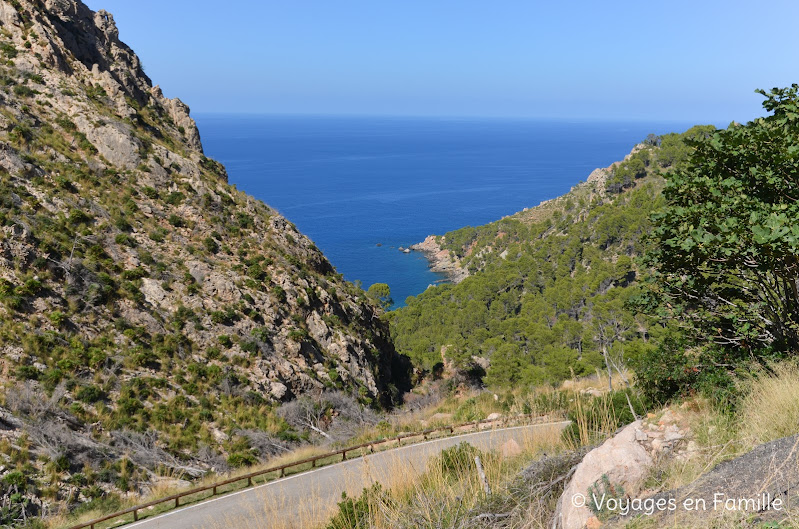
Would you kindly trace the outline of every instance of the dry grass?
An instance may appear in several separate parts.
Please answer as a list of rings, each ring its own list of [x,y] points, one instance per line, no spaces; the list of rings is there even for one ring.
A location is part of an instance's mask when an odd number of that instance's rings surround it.
[[[372,428],[365,428],[344,443],[350,445],[442,425],[481,419],[498,412],[505,416],[534,413],[549,414],[554,411],[577,407],[577,423],[580,431],[576,444],[595,442],[615,430],[615,419],[608,401],[600,409],[600,420],[595,416],[589,420],[586,414],[581,413],[581,407],[588,398],[575,392],[542,388],[531,388],[512,391],[497,395],[489,392],[469,392],[450,397],[409,413],[390,415],[384,423]],[[435,501],[438,508],[472,490],[473,482],[437,487],[435,480],[420,488],[418,472],[398,467],[389,480],[380,480],[391,489],[391,498],[402,498],[405,504],[416,502],[429,518],[433,513],[424,510],[427,501]],[[335,449],[336,445],[303,447],[253,467],[241,469],[222,475],[212,475],[191,484],[193,488],[323,454]],[[181,476],[172,476],[176,478],[157,485],[144,497],[132,496],[123,501],[123,508],[165,497],[186,489],[177,480]],[[285,527],[313,527],[314,521],[324,520],[336,504],[324,506],[315,500],[307,502],[311,512],[297,514]],[[271,497],[264,499],[264,512],[243,518],[236,527],[261,529],[254,520],[268,518],[272,527],[280,527],[273,513],[282,508],[279,501]],[[49,527],[58,528],[99,517],[109,512],[100,510],[83,514],[79,520],[60,518],[50,520]],[[486,470],[492,480],[502,481],[496,472],[500,469],[507,474],[510,465],[504,459],[501,465],[495,467],[493,461],[486,461]],[[541,449],[541,439],[531,439],[524,448],[523,460],[527,461]],[[547,447],[561,449],[565,443],[559,433],[545,442]],[[351,494],[359,495],[363,487],[348,484],[347,488]],[[171,503],[149,511],[152,514],[170,509]],[[240,483],[229,488],[233,490],[241,487]],[[351,481],[361,483],[363,479],[359,478]],[[596,405],[592,412],[596,414]]]
[[[481,480],[471,465],[445,469],[428,461],[423,469],[411,463],[398,453],[387,465],[376,468],[367,465],[360,474],[347,476],[342,479],[339,490],[346,491],[350,498],[361,498],[362,491],[374,483],[381,483],[382,492],[363,496],[366,500],[358,511],[363,515],[358,526],[373,529],[394,529],[424,527],[456,527],[461,521],[474,516],[473,508],[487,500]],[[331,518],[338,510],[335,495],[331,498],[329,490],[324,494],[317,490],[309,492],[302,504],[311,510],[298,510],[289,499],[264,496],[263,511],[227,520],[216,527],[235,527],[245,529],[308,529],[329,526]],[[493,488],[493,494],[506,494],[505,487],[524,465],[543,451],[551,453],[562,449],[564,445],[558,428],[550,428],[537,432],[527,431],[519,443],[522,453],[513,457],[504,457],[495,452],[481,454],[486,477]]]
[[[728,413],[722,412],[705,399],[697,398],[685,402],[678,412],[683,418],[683,422],[690,430],[690,438],[695,445],[694,450],[681,459],[666,458],[656,461],[647,484],[649,489],[672,490],[689,484],[721,462],[732,459],[746,452],[751,445],[741,441],[736,426],[736,418]]]
[[[766,373],[761,370],[757,375],[744,383],[745,397],[740,407],[740,436],[758,444],[795,434],[799,429],[799,365],[789,362],[771,365],[771,373]]]
[[[237,469],[223,474],[211,474],[186,486],[181,475],[165,476],[163,481],[156,482],[145,495],[132,494],[122,500],[119,510],[161,499],[188,489],[212,485],[217,482],[326,454],[336,449],[338,445],[307,445],[268,460],[255,466]],[[475,407],[482,419],[499,408],[491,394],[475,393],[455,399],[449,399],[444,404],[438,403],[413,412],[406,417],[396,415],[391,417],[390,428],[365,428],[354,438],[349,439],[340,446],[349,446],[403,433],[418,431],[432,427],[453,424],[451,413],[436,419],[434,414],[442,414],[442,410],[456,409],[463,401],[471,399],[480,404]],[[56,516],[48,519],[48,528],[60,529],[99,518],[109,513],[108,509],[99,508],[94,510],[85,512],[78,517]],[[149,516],[170,510],[173,504],[166,503],[151,508],[145,512]],[[194,497],[187,497],[180,502],[188,504],[211,496],[211,492],[203,492]],[[236,490],[244,485],[243,481],[220,488],[221,492]],[[329,461],[325,460],[318,462],[317,467],[340,461],[340,456],[334,456]],[[288,471],[292,474],[312,468],[309,463]],[[278,477],[276,473],[257,478],[257,483]],[[394,447],[390,442],[384,445],[376,445],[375,450],[387,449]],[[118,519],[107,522],[108,527],[118,525]],[[412,477],[406,470],[396,475]],[[360,454],[351,453],[350,458]],[[422,441],[420,437],[413,442]]]
[[[745,394],[735,414],[720,410],[707,400],[698,398],[685,402],[679,411],[691,429],[691,437],[697,448],[685,459],[665,459],[656,465],[650,485],[665,490],[675,489],[687,485],[720,463],[742,455],[757,445],[799,433],[799,368],[796,364],[785,362],[771,366],[770,373],[760,371],[742,383],[741,391]]]
[[[594,375],[577,378],[576,377],[565,381],[560,385],[561,389],[579,392],[594,390],[602,392],[607,392],[609,388],[608,381],[608,376],[606,372],[598,369]],[[614,372],[611,380],[614,390],[619,390],[627,387],[634,378],[634,374],[629,369],[622,369],[621,374]]]
[[[686,420],[691,429],[691,438],[698,448],[685,459],[665,458],[655,466],[648,484],[652,489],[673,490],[690,484],[721,462],[740,456],[760,444],[796,434],[799,430],[799,366],[790,361],[769,366],[769,370],[756,370],[752,376],[741,383],[742,399],[735,413],[720,410],[704,399],[694,399],[684,402],[679,412]],[[793,504],[780,515],[781,520],[758,524],[753,522],[751,513],[725,513],[721,516],[670,523],[669,527],[708,529],[730,529],[742,527],[784,528],[799,527],[799,512]],[[646,529],[659,527],[663,520],[649,520],[644,517],[624,526],[631,529]]]

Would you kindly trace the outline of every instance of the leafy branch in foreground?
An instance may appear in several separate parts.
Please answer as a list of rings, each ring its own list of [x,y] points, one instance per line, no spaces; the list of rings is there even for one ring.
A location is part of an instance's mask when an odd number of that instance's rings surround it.
[[[661,365],[662,369],[650,369],[650,383],[666,387],[668,383],[657,382],[654,372],[672,372],[678,364],[677,375],[685,378],[664,392],[679,392],[704,383],[717,384],[736,369],[743,368],[752,361],[785,355],[799,347],[799,84],[789,88],[757,91],[766,97],[763,106],[771,115],[756,119],[744,125],[732,124],[726,129],[689,141],[694,148],[688,163],[668,175],[664,195],[668,205],[654,217],[650,248],[644,263],[655,271],[651,279],[651,308],[662,318],[678,321],[698,348],[680,353],[660,351],[648,360],[651,366]]]

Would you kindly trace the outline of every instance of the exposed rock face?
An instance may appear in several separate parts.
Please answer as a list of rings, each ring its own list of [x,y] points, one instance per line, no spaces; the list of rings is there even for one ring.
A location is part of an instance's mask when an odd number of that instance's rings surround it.
[[[422,242],[410,246],[411,250],[419,251],[423,253],[430,263],[430,269],[434,272],[442,273],[446,275],[449,281],[456,284],[469,276],[469,271],[462,267],[460,261],[447,250],[441,247],[435,235],[430,235]]]
[[[77,0],[0,0],[0,180],[0,348],[3,352],[0,377],[10,414],[25,426],[0,431],[0,435],[17,443],[23,430],[54,422],[68,425],[69,435],[58,429],[34,438],[31,453],[60,457],[101,469],[103,449],[85,448],[131,441],[145,453],[162,454],[176,467],[213,468],[233,454],[253,457],[235,431],[265,429],[272,435],[284,434],[285,422],[265,420],[275,405],[305,393],[339,388],[364,402],[388,404],[404,383],[404,364],[395,352],[379,312],[358,289],[343,280],[312,242],[271,208],[228,185],[224,167],[203,155],[199,132],[184,102],[166,98],[144,73],[138,58],[121,40],[112,14],[93,11]],[[51,407],[32,413],[31,402],[51,402]],[[123,450],[106,450],[110,459]]]

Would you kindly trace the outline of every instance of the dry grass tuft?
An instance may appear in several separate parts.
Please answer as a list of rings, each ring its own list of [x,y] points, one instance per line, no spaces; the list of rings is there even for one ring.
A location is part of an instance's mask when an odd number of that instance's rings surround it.
[[[769,374],[761,370],[743,385],[746,395],[740,407],[740,436],[751,440],[755,445],[795,434],[799,429],[799,365],[789,362],[771,365]]]

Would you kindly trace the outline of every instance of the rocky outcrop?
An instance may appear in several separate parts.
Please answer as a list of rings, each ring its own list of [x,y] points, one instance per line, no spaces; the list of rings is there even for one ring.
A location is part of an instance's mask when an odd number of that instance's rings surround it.
[[[431,271],[444,274],[450,282],[457,284],[470,275],[469,272],[463,267],[458,259],[452,255],[450,251],[442,247],[437,236],[429,235],[423,242],[415,244],[409,247],[412,250],[422,252],[429,262]]]

